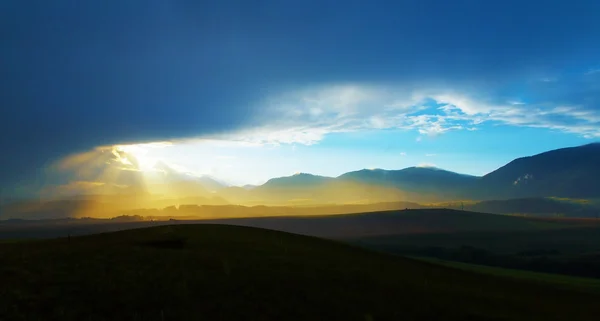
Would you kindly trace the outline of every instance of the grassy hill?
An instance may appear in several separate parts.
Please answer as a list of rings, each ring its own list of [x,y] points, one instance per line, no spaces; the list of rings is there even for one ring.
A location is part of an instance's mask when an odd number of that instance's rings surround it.
[[[556,228],[542,227],[535,229],[482,231],[470,230],[436,233],[383,235],[348,238],[347,241],[369,248],[394,254],[435,258],[474,264],[576,276],[600,278],[600,224],[596,220],[576,219],[548,219],[547,222],[555,221]],[[532,221],[542,222],[541,218]]]
[[[500,214],[507,214],[524,215],[542,217],[583,217],[594,218],[600,214],[600,208],[595,200],[581,199],[575,199],[546,197],[542,198],[528,198],[481,201],[462,201],[444,202],[429,204],[432,207],[440,207],[458,209],[464,208],[465,210],[477,212]]]
[[[599,314],[598,294],[557,287],[551,284],[492,276],[374,252],[331,241],[269,230],[227,225],[178,225],[157,227],[63,239],[0,244],[0,313],[4,320],[438,320],[590,320]]]
[[[569,276],[557,274],[544,273],[534,272],[523,270],[510,269],[457,262],[453,261],[447,261],[433,258],[417,257],[417,259],[443,265],[469,271],[512,278],[525,279],[531,281],[538,281],[544,283],[551,283],[561,287],[570,288],[591,292],[600,293],[600,279],[586,278]]]
[[[172,213],[178,224],[210,223],[247,226],[277,230],[293,233],[333,239],[342,239],[373,236],[476,232],[487,233],[497,231],[536,231],[542,229],[559,229],[581,227],[596,225],[594,220],[547,219],[488,214],[446,209],[372,210],[384,208],[386,204],[380,204],[373,208],[368,205],[358,205],[339,207],[301,207],[293,208],[285,207],[277,208],[259,207],[247,208],[235,206],[225,206],[203,207],[201,211],[212,219],[196,219],[191,212],[180,209]],[[157,225],[173,224],[168,217],[153,217],[162,221],[141,220],[135,216],[124,216],[111,219],[90,219],[34,220],[16,220],[0,221],[0,239],[48,238],[99,233]],[[353,210],[357,213],[345,214],[325,215],[333,213]],[[138,211],[129,214],[155,214],[149,211]],[[388,207],[393,208],[398,203],[390,203]],[[371,209],[371,212],[359,212]]]

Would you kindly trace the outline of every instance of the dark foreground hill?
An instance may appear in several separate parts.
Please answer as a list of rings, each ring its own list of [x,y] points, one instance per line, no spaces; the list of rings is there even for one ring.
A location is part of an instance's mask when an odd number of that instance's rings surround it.
[[[331,241],[262,229],[220,225],[179,225],[157,227],[73,238],[6,244],[0,244],[0,314],[4,320],[592,320],[600,313],[599,295],[574,289],[556,288],[549,284],[484,275],[369,251]]]

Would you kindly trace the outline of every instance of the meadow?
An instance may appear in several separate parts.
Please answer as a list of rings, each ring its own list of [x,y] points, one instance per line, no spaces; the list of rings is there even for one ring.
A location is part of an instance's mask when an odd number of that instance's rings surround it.
[[[437,320],[591,320],[600,313],[599,294],[581,289],[560,287],[553,283],[484,274],[378,252],[335,241],[257,228],[212,224],[189,224],[160,226],[77,237],[0,243],[0,313],[4,320]]]

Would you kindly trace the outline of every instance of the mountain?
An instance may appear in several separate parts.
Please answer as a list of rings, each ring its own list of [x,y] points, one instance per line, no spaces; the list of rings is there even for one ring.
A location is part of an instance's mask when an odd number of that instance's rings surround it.
[[[287,194],[287,198],[294,198],[293,191],[296,198],[316,198],[323,199],[323,195],[315,197],[318,193],[328,193],[333,188],[345,195],[329,195],[336,199],[347,199],[350,194],[360,198],[361,194],[370,195],[365,199],[376,199],[384,202],[391,195],[410,201],[441,201],[465,199],[482,200],[493,200],[517,198],[563,197],[570,198],[600,198],[600,142],[581,146],[554,150],[532,156],[515,159],[504,166],[482,177],[461,174],[433,167],[411,167],[399,170],[365,169],[346,173],[334,178],[302,173],[287,177],[275,178],[254,190],[264,193],[257,198],[266,198],[266,193]],[[387,195],[379,199],[376,193],[374,189],[384,189]]]
[[[478,177],[456,173],[433,167],[410,167],[400,170],[385,170],[381,169],[367,170],[368,169],[346,173],[338,177],[339,180],[356,182],[394,187],[406,192],[418,193],[422,193],[436,196],[440,199],[449,199],[466,196],[468,189],[478,181]]]
[[[337,204],[360,204],[384,202],[395,202],[408,200],[415,201],[432,201],[422,195],[403,191],[394,186],[381,184],[373,184],[357,181],[315,175],[304,173],[300,173],[290,176],[271,179],[264,184],[249,190],[241,188],[235,189],[230,188],[223,190],[219,194],[231,201],[249,204],[294,205]]]
[[[208,175],[203,175],[199,177],[198,176],[197,180],[204,188],[210,192],[215,192],[223,189],[229,186],[227,184],[216,179]]]
[[[515,159],[506,165],[482,177],[471,194],[476,198],[485,199],[542,197],[595,198],[600,197],[600,142],[576,147],[559,149],[546,152],[532,156]]]
[[[298,173],[291,176],[275,178],[269,180],[264,184],[256,188],[260,190],[277,189],[289,189],[308,188],[332,182],[335,180],[334,178],[309,174],[305,173]]]
[[[144,185],[134,185],[124,188],[120,186],[90,182],[66,185],[62,189],[50,188],[46,196],[50,199],[92,200],[117,205],[121,208],[150,206],[148,202],[156,200],[160,204],[216,204],[275,205],[356,204],[407,201],[425,203],[467,200],[496,200],[521,199],[512,205],[485,204],[496,211],[516,212],[524,208],[551,213],[548,209],[554,206],[546,200],[532,203],[523,199],[554,197],[577,199],[600,199],[600,143],[554,150],[532,156],[519,158],[482,177],[461,174],[433,167],[411,167],[399,170],[365,169],[346,173],[334,178],[304,173],[270,179],[264,185],[238,187],[230,186],[210,176],[197,176],[175,170],[164,163],[157,163],[154,170],[145,174]],[[102,206],[91,206],[95,209]]]
[[[198,189],[200,188],[193,185],[199,185],[207,192],[215,192],[228,186],[229,185],[215,178],[208,175],[197,176],[190,173],[182,172],[176,170],[163,162],[160,161],[155,164],[154,168],[157,172],[145,174],[150,175],[150,179],[159,184],[171,184],[175,183],[182,186],[186,184],[194,189]]]

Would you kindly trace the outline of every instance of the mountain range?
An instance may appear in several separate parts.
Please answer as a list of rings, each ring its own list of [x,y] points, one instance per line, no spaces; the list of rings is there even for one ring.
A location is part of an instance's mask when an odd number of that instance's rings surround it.
[[[358,205],[384,203],[410,202],[424,206],[437,206],[497,213],[586,213],[582,216],[595,216],[600,193],[600,143],[595,143],[576,147],[558,149],[536,155],[516,159],[488,174],[481,177],[461,174],[433,167],[411,167],[398,170],[366,169],[345,173],[337,177],[329,177],[300,173],[291,176],[274,178],[259,186],[229,186],[211,177],[198,177],[167,172],[161,183],[157,179],[145,190],[118,189],[116,194],[91,194],[49,198],[35,201],[27,200],[8,206],[0,206],[0,213],[35,213],[36,217],[53,217],[57,212],[72,213],[104,213],[138,209],[158,209],[188,204],[220,206],[229,205],[303,206]],[[576,205],[563,203],[560,198],[578,202]],[[593,205],[591,214],[586,204]]]
[[[481,177],[457,173],[433,167],[411,167],[399,170],[365,169],[346,173],[336,177],[329,177],[300,173],[293,176],[274,178],[251,190],[244,190],[248,198],[279,198],[283,199],[312,198],[327,195],[329,190],[335,190],[334,195],[327,196],[338,200],[345,199],[344,194],[353,194],[352,197],[375,199],[379,201],[403,200],[408,201],[444,201],[465,199],[474,200],[492,200],[522,198],[551,197],[582,198],[600,198],[600,142],[587,145],[558,149],[531,156],[516,159],[494,171]]]

